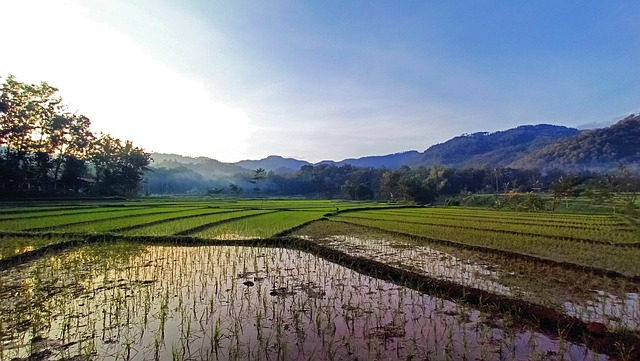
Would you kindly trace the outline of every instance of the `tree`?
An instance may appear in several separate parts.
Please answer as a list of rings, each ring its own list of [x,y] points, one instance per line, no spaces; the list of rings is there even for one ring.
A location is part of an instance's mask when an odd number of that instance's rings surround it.
[[[224,190],[224,188],[220,187],[214,187],[214,188],[207,190],[207,195],[211,196],[220,195]]]
[[[564,199],[566,203],[566,207],[568,208],[568,198],[573,195],[576,189],[576,186],[580,183],[578,177],[571,175],[565,175],[567,176],[562,176],[553,184],[551,188],[553,192],[554,199],[552,208],[555,210],[556,206],[559,201]]]
[[[242,187],[239,186],[239,185],[232,183],[230,185],[229,183],[230,192],[237,198],[243,191]]]
[[[44,193],[58,190],[58,183],[62,181],[64,190],[79,189],[79,178],[87,176],[88,160],[95,170],[96,189],[100,194],[116,195],[132,195],[137,193],[144,173],[150,161],[150,156],[140,148],[136,147],[129,141],[124,142],[106,135],[97,140],[90,130],[90,121],[86,116],[68,111],[56,89],[45,82],[36,85],[21,83],[10,74],[2,85],[0,95],[0,177],[2,189],[15,193],[27,191]],[[94,183],[89,181],[84,184]]]
[[[133,146],[132,142],[127,141],[123,144],[120,140],[107,135],[103,135],[93,143],[91,154],[91,160],[95,168],[96,182],[96,186],[99,193],[105,195],[132,195],[137,194],[141,182],[150,162],[150,154],[146,153],[143,149]]]
[[[88,170],[86,162],[84,159],[79,159],[72,155],[66,155],[64,161],[65,166],[60,177],[60,183],[63,189],[75,192],[79,192],[88,186],[90,182],[86,180]]]
[[[49,145],[49,151],[57,157],[54,160],[54,173],[53,178],[56,183],[62,167],[66,161],[74,159],[82,159],[87,156],[87,153],[91,144],[94,140],[94,136],[90,129],[90,120],[83,115],[75,114],[65,114],[56,116],[51,122],[50,128]],[[75,165],[68,165],[73,167]]]
[[[495,181],[495,192],[498,193],[499,193],[499,181],[502,176],[503,172],[503,169],[499,168],[494,168],[493,170],[493,174]]]
[[[259,182],[267,178],[267,174],[265,169],[263,168],[259,168],[255,170],[253,175],[250,181],[248,181],[254,185],[253,191],[258,195],[260,191]]]

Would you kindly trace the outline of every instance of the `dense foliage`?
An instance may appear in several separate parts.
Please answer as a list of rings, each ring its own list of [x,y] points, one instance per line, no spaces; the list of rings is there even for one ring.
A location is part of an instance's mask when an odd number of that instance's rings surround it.
[[[57,89],[44,82],[38,85],[21,83],[9,74],[2,85],[0,96],[0,189],[4,196],[73,194],[84,193],[103,195],[128,195],[137,194],[141,182],[150,160],[150,155],[128,141],[124,142],[105,134],[97,136],[91,132],[89,118],[81,114],[69,111],[58,94]]]
[[[513,165],[519,168],[543,168],[549,165],[567,170],[576,171],[590,170],[591,171],[604,172],[613,170],[621,163],[635,170],[640,169],[640,124],[640,115],[631,115],[607,128],[585,131],[578,136],[550,144],[518,160]]]
[[[321,164],[316,166],[306,165],[296,172],[280,173],[262,170],[238,172],[231,177],[215,180],[206,180],[196,172],[185,167],[152,169],[146,176],[145,190],[152,194],[181,194],[188,193],[224,197],[270,197],[293,196],[321,199],[376,200],[425,204],[437,202],[446,204],[503,208],[526,211],[552,210],[566,203],[568,199],[581,195],[587,196],[593,204],[604,205],[618,209],[633,208],[640,190],[640,176],[623,165],[611,172],[601,174],[584,172],[580,173],[570,173],[558,170],[550,171],[512,169],[508,168],[478,169],[473,168],[457,169],[436,165],[430,168],[404,166],[396,170],[381,168],[359,168],[348,165]],[[543,192],[553,196],[543,197]]]
[[[416,163],[426,166],[431,166],[435,164],[443,164],[449,167],[460,168],[472,167],[485,168],[506,167],[521,157],[549,144],[554,144],[560,140],[576,136],[580,132],[576,129],[551,125],[541,124],[536,126],[527,125],[508,130],[491,133],[482,132],[459,136],[440,144],[435,145],[426,150]]]

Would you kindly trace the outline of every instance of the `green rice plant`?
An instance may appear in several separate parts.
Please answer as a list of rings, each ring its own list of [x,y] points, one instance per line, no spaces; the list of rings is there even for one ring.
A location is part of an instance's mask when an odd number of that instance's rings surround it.
[[[640,292],[640,284],[623,278],[612,278],[561,265],[553,265],[532,260],[516,259],[512,256],[490,251],[484,252],[428,241],[412,236],[405,236],[347,223],[327,221],[313,223],[295,232],[294,235],[309,239],[350,255],[378,261],[399,268],[498,294],[510,295],[575,316],[587,322],[608,319],[607,326],[611,329],[640,329],[639,317],[640,307],[634,306],[633,292]],[[597,309],[593,309],[592,305],[602,305]]]
[[[207,214],[196,217],[191,217],[183,219],[169,220],[169,221],[140,228],[139,228],[122,232],[127,235],[140,235],[153,236],[172,235],[187,231],[196,228],[220,222],[251,215],[256,215],[270,212],[266,210],[240,210],[228,211],[226,210],[210,214]]]
[[[132,227],[143,226],[148,223],[155,223],[163,221],[182,220],[188,217],[213,214],[224,212],[226,210],[206,208],[198,208],[192,209],[176,208],[175,212],[165,212],[148,214],[134,215],[123,218],[113,219],[107,219],[64,226],[55,227],[51,230],[58,232],[69,232],[80,233],[93,232],[97,233],[106,232],[120,232],[125,231]]]
[[[399,233],[409,236],[415,236],[458,243],[462,245],[477,246],[489,249],[494,249],[534,256],[559,262],[565,262],[619,272],[626,275],[635,276],[640,275],[640,263],[636,260],[640,259],[640,248],[624,248],[601,244],[592,244],[580,242],[562,242],[555,238],[542,236],[511,234],[503,234],[496,231],[445,227],[434,225],[403,223],[395,221],[372,220],[364,218],[335,217],[336,220]]]
[[[109,219],[115,219],[119,218],[158,213],[166,213],[175,212],[183,210],[187,210],[190,208],[170,207],[163,208],[151,208],[129,209],[124,208],[114,212],[91,212],[76,214],[57,216],[50,216],[42,218],[22,219],[13,219],[0,221],[0,231],[40,230],[44,230],[61,226],[93,221]]]
[[[488,218],[481,219],[465,216],[452,217],[439,215],[417,214],[408,215],[404,213],[398,214],[388,211],[380,212],[365,211],[346,214],[342,217],[360,218],[385,221],[395,221],[407,223],[421,224],[457,228],[463,228],[529,235],[535,235],[548,236],[553,238],[606,243],[633,243],[638,241],[637,233],[628,225],[622,227],[618,224],[609,226],[596,223],[576,225],[563,225],[542,220],[536,220],[535,223],[522,221],[510,222],[508,217],[488,219]]]
[[[320,212],[308,212],[286,211],[280,211],[230,222],[206,229],[200,232],[194,234],[194,236],[205,238],[218,239],[240,239],[269,238],[279,233],[313,220],[320,219],[324,213]]]
[[[497,221],[517,223],[528,223],[539,224],[600,226],[625,224],[624,220],[619,216],[609,215],[559,214],[540,212],[520,212],[508,211],[488,210],[473,208],[437,208],[409,208],[397,210],[366,211],[372,213],[378,213],[422,217],[445,216],[457,219],[474,220],[472,219]]]
[[[69,240],[68,238],[58,237],[28,237],[11,236],[0,238],[0,260],[28,252]]]
[[[27,211],[17,211],[0,214],[0,220],[18,219],[35,218],[41,218],[49,216],[59,216],[66,215],[87,213],[110,212],[118,211],[117,208],[86,207],[62,207],[60,208],[45,208]],[[130,209],[139,209],[145,207],[131,207]]]

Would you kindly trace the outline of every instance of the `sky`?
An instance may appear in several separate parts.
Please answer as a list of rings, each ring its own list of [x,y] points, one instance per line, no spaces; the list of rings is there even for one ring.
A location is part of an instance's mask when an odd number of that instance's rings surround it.
[[[174,153],[189,156],[204,156],[227,162],[277,155],[314,162],[426,149],[463,133],[503,130],[526,124],[552,124],[583,128],[604,127],[640,109],[640,2],[636,0],[442,1],[367,1],[131,0],[0,0],[0,76],[14,75],[19,82],[34,83],[45,81],[57,88],[66,105],[91,119],[93,132],[107,133],[152,152]]]

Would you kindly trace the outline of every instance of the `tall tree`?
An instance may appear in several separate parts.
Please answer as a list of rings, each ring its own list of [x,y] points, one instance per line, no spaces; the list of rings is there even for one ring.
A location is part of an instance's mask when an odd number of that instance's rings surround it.
[[[58,115],[51,121],[49,141],[49,149],[50,153],[55,155],[54,164],[54,171],[53,178],[57,185],[58,178],[60,174],[62,166],[67,166],[76,167],[78,163],[70,164],[66,164],[68,160],[75,163],[74,159],[84,159],[88,154],[91,143],[94,139],[94,135],[90,130],[90,121],[85,115],[71,114]]]
[[[100,138],[96,139],[91,150],[91,160],[95,168],[96,178],[96,184],[98,192],[104,195],[132,195],[137,193],[145,171],[147,170],[150,162],[150,155],[140,148],[136,147],[129,141],[123,143],[119,139],[103,134]]]
[[[255,187],[253,189],[256,194],[259,194],[260,192],[259,182],[262,181],[267,178],[267,173],[265,169],[263,168],[259,168],[254,171],[252,178],[249,182]]]

